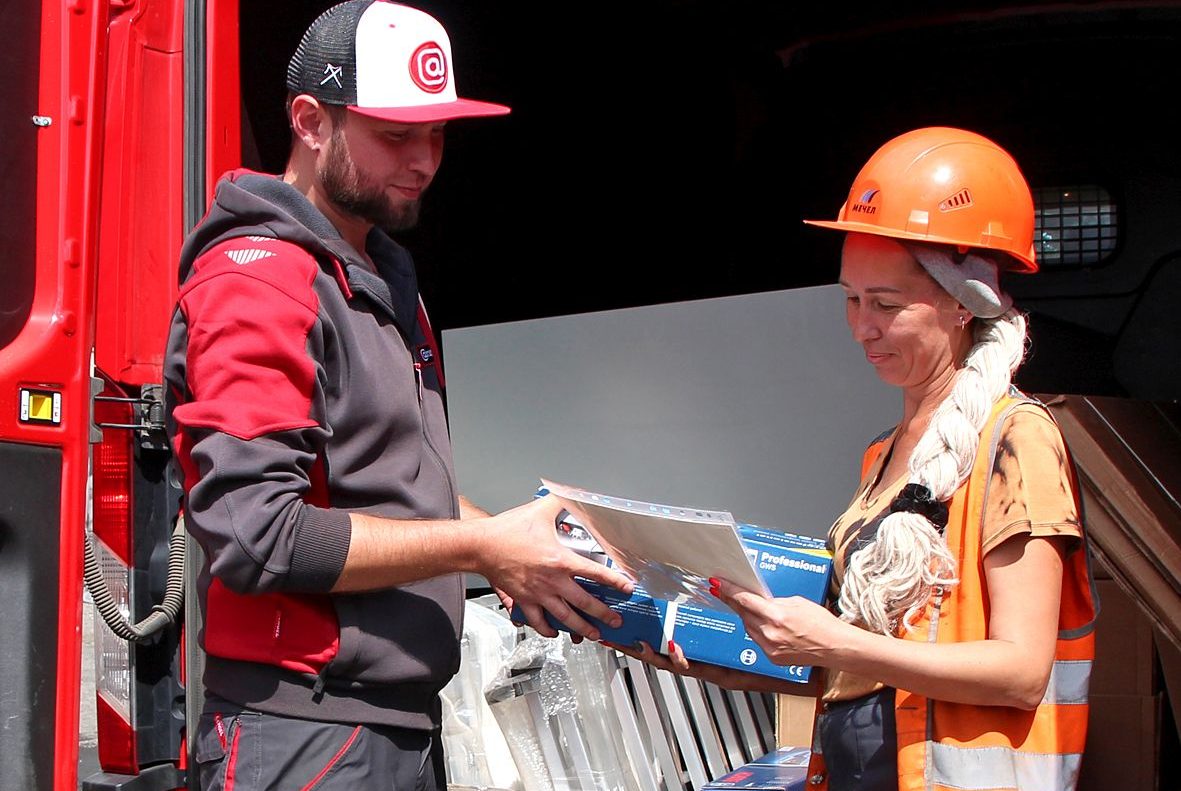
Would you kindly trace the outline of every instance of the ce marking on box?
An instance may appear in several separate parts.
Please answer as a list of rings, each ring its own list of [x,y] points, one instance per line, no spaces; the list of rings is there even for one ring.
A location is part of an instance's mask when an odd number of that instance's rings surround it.
[[[48,390],[20,388],[20,413],[19,418],[22,423],[45,425],[60,425],[62,413],[62,392]]]

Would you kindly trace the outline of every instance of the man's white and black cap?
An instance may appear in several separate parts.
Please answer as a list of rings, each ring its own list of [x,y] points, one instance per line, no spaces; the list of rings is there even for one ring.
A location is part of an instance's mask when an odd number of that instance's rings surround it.
[[[504,105],[459,98],[455,86],[450,40],[443,26],[433,17],[417,9],[384,0],[349,0],[325,11],[310,25],[288,66],[287,87],[292,95],[307,94],[326,104],[341,105],[367,116],[402,123],[431,123],[459,118],[504,115],[511,110]]]

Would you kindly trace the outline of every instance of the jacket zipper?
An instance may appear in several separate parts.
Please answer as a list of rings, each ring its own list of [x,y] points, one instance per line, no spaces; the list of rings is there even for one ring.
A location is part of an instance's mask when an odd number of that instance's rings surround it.
[[[453,519],[459,519],[456,494],[449,475],[440,453],[428,433],[424,404],[421,364],[414,359],[414,346],[412,333],[406,333],[398,322],[397,315],[391,306],[364,283],[355,283],[352,291],[364,294],[393,320],[393,325],[410,353],[413,365],[423,438],[432,459],[441,472],[450,500]]]
[[[459,518],[455,505],[457,501],[450,477],[441,455],[430,436],[427,427],[427,419],[425,413],[423,387],[424,389],[423,377],[420,363],[416,361],[413,363],[417,397],[420,414],[420,420],[424,442],[430,452],[429,455],[442,474],[451,505],[452,513],[452,518]]]

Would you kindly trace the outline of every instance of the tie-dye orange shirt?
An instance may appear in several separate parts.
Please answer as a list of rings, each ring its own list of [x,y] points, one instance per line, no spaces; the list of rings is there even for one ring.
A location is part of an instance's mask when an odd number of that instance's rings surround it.
[[[1015,408],[1004,423],[994,463],[983,520],[981,557],[1009,538],[1019,534],[1041,537],[1067,536],[1072,548],[1082,533],[1069,482],[1070,476],[1064,444],[1058,429],[1043,408],[1029,403]],[[849,557],[864,541],[871,538],[890,503],[906,482],[905,476],[891,482],[870,498],[892,449],[892,436],[861,482],[847,510],[836,520],[829,533],[829,545],[834,554],[831,600],[837,600]],[[882,685],[874,680],[843,672],[833,672],[828,675],[824,700],[829,702],[854,699],[878,690]]]

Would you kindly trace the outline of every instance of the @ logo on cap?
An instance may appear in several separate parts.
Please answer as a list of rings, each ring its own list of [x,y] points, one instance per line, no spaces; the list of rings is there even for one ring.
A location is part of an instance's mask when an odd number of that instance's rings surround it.
[[[448,79],[448,71],[446,57],[442,48],[434,40],[420,45],[414,52],[410,60],[409,67],[410,75],[414,83],[423,91],[434,94],[442,92],[446,87]]]

